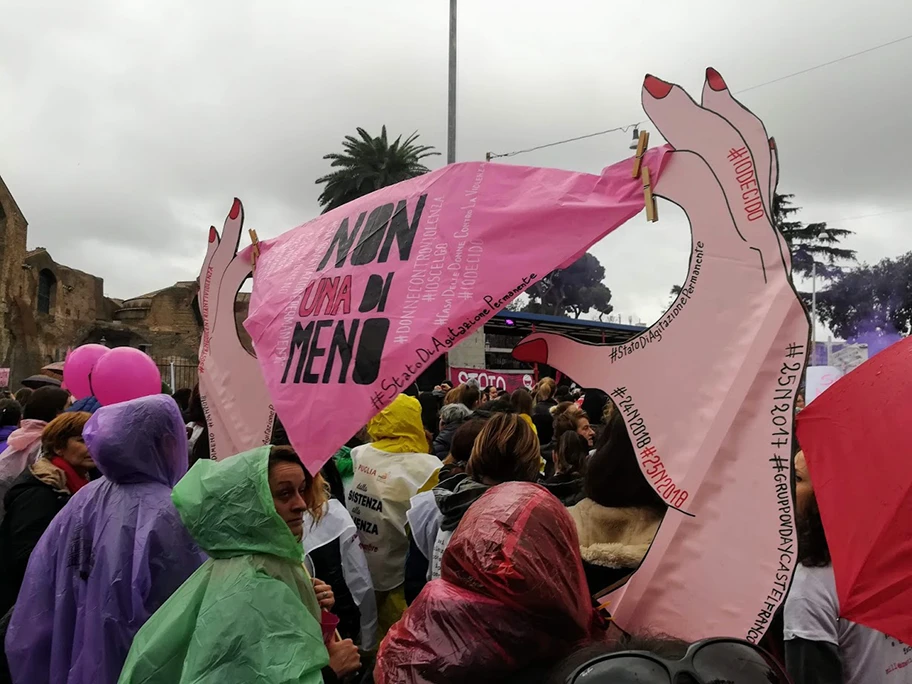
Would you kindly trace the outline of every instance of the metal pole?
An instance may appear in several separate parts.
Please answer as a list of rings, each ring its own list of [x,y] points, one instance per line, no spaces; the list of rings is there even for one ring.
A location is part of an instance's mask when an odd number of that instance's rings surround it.
[[[177,390],[175,376],[175,365],[174,360],[175,359],[171,358],[170,363],[170,386],[173,393]]]
[[[449,33],[449,60],[448,115],[447,161],[448,165],[456,162],[456,89],[457,67],[457,0],[450,0]]]
[[[812,333],[812,353],[811,360],[815,359],[816,355],[816,324],[817,320],[816,309],[816,258],[812,262],[812,313],[811,317]]]

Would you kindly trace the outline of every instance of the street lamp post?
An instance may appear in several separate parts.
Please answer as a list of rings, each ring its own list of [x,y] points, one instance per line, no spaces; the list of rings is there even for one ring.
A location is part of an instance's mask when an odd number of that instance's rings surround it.
[[[812,259],[812,312],[811,310],[812,341],[813,359],[816,354],[816,324],[817,320],[816,307],[816,303],[817,299],[816,294],[816,259]]]
[[[447,164],[456,163],[456,126],[457,48],[457,0],[450,0],[449,27],[449,51],[448,74],[448,120],[447,143]]]

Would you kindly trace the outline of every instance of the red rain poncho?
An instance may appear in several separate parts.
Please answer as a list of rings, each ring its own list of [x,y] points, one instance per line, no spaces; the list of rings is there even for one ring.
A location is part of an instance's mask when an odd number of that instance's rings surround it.
[[[580,558],[576,527],[563,505],[543,487],[527,483],[505,483],[490,490],[470,507],[453,537],[442,560],[441,579],[430,582],[381,645],[375,671],[376,684],[403,684],[502,681],[505,674],[540,663],[544,668],[569,653],[580,643],[605,638],[604,628],[592,605]]]

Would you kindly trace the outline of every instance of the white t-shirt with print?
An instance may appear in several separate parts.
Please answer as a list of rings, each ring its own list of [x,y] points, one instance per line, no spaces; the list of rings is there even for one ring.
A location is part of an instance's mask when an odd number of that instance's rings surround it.
[[[784,639],[789,640],[799,638],[809,641],[826,642],[836,645],[841,659],[845,684],[912,684],[912,648],[870,628],[839,618],[839,605],[832,566],[813,568],[798,565],[785,607]]]

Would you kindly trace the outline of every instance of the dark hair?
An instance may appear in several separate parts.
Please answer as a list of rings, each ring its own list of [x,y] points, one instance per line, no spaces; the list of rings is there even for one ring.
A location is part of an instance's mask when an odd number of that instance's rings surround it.
[[[798,548],[798,562],[807,567],[826,567],[832,564],[831,556],[816,496],[812,496],[808,502],[804,511],[799,511],[797,518]]]
[[[364,426],[346,442],[345,446],[352,449],[367,443],[370,442],[370,438],[367,432],[367,426]],[[278,421],[278,416],[276,416],[276,421]]]
[[[534,402],[531,394],[525,388],[519,388],[512,393],[510,400],[513,408],[516,413],[531,415],[534,408]]]
[[[421,406],[421,416],[424,429],[435,435],[439,432],[439,412],[441,405],[440,401],[432,392],[423,392],[418,395],[418,400]]]
[[[4,399],[0,401],[0,426],[18,426],[22,416],[22,408],[16,399]]]
[[[172,397],[178,405],[182,413],[188,411],[189,405],[193,392],[190,388],[182,388],[175,391],[172,395]]]
[[[34,392],[34,390],[27,387],[23,387],[16,392],[14,396],[15,400],[19,403],[22,408],[25,405]]]
[[[610,419],[597,445],[595,454],[588,460],[586,476],[584,480],[584,493],[586,497],[605,507],[645,507],[664,512],[667,506],[651,486],[641,471],[634,448],[623,419],[619,412],[615,412]]]
[[[591,422],[598,424],[602,424],[605,407],[608,401],[608,394],[598,389],[586,389],[581,408],[581,409],[587,413]]]
[[[460,394],[458,403],[461,403],[465,405],[471,410],[477,407],[481,396],[480,392],[477,386],[473,385],[463,385]]]
[[[189,422],[194,422],[202,424],[207,423],[205,414],[202,403],[199,384],[196,384],[192,391],[186,411],[185,419]]]
[[[559,403],[569,400],[571,396],[571,392],[568,386],[561,386],[556,389],[554,395],[554,399]]]
[[[500,413],[492,417],[485,425],[476,439],[466,470],[467,476],[479,482],[486,480],[500,483],[514,481],[536,482],[539,476],[541,461],[539,444],[531,427],[519,415]]]
[[[200,460],[211,460],[211,450],[210,445],[208,424],[204,422],[202,431],[191,449],[189,461],[189,466],[191,466]]]
[[[563,433],[557,443],[554,451],[555,475],[572,474],[584,475],[590,449],[588,440],[574,431]]]
[[[487,421],[481,418],[476,417],[470,419],[458,427],[454,433],[451,441],[450,452],[456,462],[467,462],[471,455],[476,439],[484,427]]]
[[[43,387],[34,391],[24,408],[23,415],[24,419],[40,420],[46,422],[50,422],[65,409],[70,396],[68,392],[58,387]]]
[[[496,400],[486,402],[476,408],[475,413],[480,413],[485,417],[490,417],[498,413],[513,413],[513,407],[509,399],[505,398],[501,398]]]

